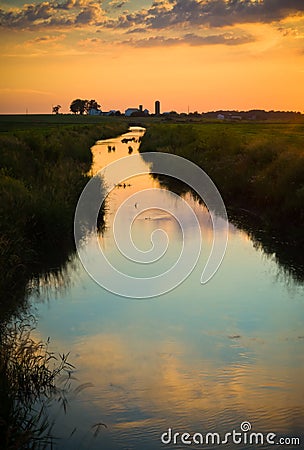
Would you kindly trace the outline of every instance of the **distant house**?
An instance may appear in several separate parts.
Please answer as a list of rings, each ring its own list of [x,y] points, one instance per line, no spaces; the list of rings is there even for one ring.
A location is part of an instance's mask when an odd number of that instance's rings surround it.
[[[137,108],[129,108],[125,110],[125,115],[126,117],[130,117],[133,113],[138,113],[141,111]]]
[[[141,104],[139,107],[140,108],[128,108],[125,112],[125,116],[128,117],[144,117],[149,115],[149,110],[145,109],[144,110]]]
[[[102,111],[94,108],[90,108],[92,109],[89,109],[88,114],[94,116],[101,115],[102,113]]]
[[[226,119],[224,118],[226,117],[222,114],[218,114],[217,117],[217,119],[222,120]]]

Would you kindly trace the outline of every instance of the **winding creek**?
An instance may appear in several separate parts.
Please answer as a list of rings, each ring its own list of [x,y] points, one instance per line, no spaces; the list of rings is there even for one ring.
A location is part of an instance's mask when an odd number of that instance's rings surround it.
[[[170,428],[177,432],[201,433],[216,432],[224,434],[240,427],[241,422],[250,421],[253,431],[288,436],[303,436],[304,411],[303,407],[304,393],[303,379],[304,345],[304,287],[283,273],[273,258],[266,257],[262,250],[254,245],[246,233],[230,224],[228,248],[222,265],[212,280],[203,286],[199,283],[201,270],[212,240],[209,215],[205,208],[188,193],[185,197],[197,215],[203,236],[203,252],[194,271],[181,285],[174,290],[157,298],[142,300],[122,298],[103,289],[89,277],[76,255],[66,268],[61,283],[56,279],[43,286],[39,297],[33,295],[31,301],[38,319],[37,335],[44,340],[50,336],[53,351],[70,352],[70,360],[76,367],[75,375],[80,383],[93,383],[70,400],[67,413],[51,409],[50,414],[55,417],[54,435],[60,436],[59,449],[155,450],[162,448],[186,448],[181,443],[165,445],[161,443],[160,435]],[[143,189],[154,188],[163,189],[168,209],[173,210],[177,215],[182,214],[174,196],[160,185],[157,179],[147,174],[133,178],[112,191],[107,201],[106,227],[99,243],[114,265],[123,269],[125,263],[116,249],[111,229],[116,209],[130,196]],[[166,231],[170,241],[168,251],[158,270],[168,268],[179,253],[182,243],[182,235],[173,217],[160,210],[152,210],[139,215],[134,222],[132,231],[136,245],[143,250],[149,249],[151,233],[159,227]],[[138,140],[144,131],[133,129],[123,136],[100,142],[93,147],[94,160],[92,170],[94,174],[114,160],[128,155],[128,144],[120,142],[125,137],[134,137]],[[222,448],[255,448],[251,446],[230,444]],[[96,257],[88,242],[87,251],[90,258]],[[134,153],[138,150],[139,142],[132,142]],[[217,448],[213,446],[194,445],[193,448]],[[142,159],[141,164],[146,168],[149,164]],[[115,152],[107,150],[109,145],[115,148]],[[125,214],[133,212],[126,207]]]

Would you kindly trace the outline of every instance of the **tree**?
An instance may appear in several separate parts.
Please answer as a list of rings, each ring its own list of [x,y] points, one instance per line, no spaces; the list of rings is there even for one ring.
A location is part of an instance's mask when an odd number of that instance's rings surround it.
[[[52,112],[56,114],[59,114],[59,111],[61,107],[62,106],[58,104],[58,105],[52,107]]]
[[[92,99],[89,102],[88,100],[86,106],[86,110],[87,114],[91,109],[99,110],[99,109],[101,105],[98,104],[96,100]]]
[[[81,115],[88,110],[87,109],[88,100],[76,99],[74,100],[73,100],[70,106],[70,110],[75,114],[77,114],[77,113]]]

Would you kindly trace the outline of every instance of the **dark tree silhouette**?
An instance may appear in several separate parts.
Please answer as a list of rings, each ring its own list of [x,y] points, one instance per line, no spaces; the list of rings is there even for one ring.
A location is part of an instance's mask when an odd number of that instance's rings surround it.
[[[86,108],[86,112],[90,112],[88,111],[92,109],[98,110],[99,110],[99,109],[101,105],[98,104],[96,100],[92,99],[89,101],[87,101]]]
[[[70,106],[70,110],[75,114],[79,114],[81,115],[85,113],[83,112],[87,112],[87,110],[88,100],[76,99],[74,100],[73,100]]]
[[[52,107],[52,112],[56,114],[59,114],[59,111],[61,107],[62,106],[58,104],[58,105]]]

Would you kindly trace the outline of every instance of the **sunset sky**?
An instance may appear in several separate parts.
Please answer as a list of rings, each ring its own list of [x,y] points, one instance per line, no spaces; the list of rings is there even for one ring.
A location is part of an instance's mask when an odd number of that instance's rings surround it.
[[[50,113],[53,105],[60,103],[63,112],[68,112],[71,101],[77,97],[97,100],[104,110],[136,107],[141,103],[152,112],[155,99],[161,100],[161,110],[194,111],[204,111],[220,109],[249,109],[253,108],[304,111],[304,0],[155,0],[61,0],[37,1],[8,0],[0,2],[1,58],[0,113],[46,113]]]

